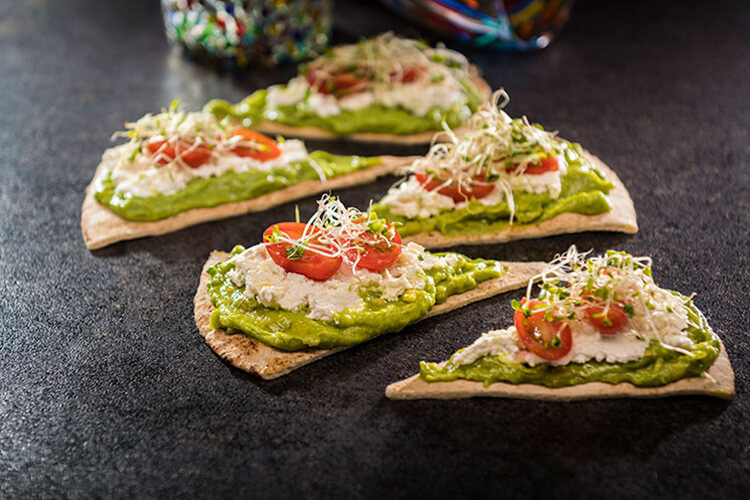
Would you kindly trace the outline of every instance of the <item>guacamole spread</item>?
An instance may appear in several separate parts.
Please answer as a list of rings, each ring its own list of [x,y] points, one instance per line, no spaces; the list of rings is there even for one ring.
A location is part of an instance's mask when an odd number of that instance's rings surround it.
[[[151,196],[136,196],[131,193],[118,190],[110,175],[105,176],[96,185],[94,196],[97,200],[125,219],[138,222],[155,221],[192,209],[211,207],[227,203],[247,200],[303,182],[319,179],[319,174],[313,166],[311,162],[323,172],[328,179],[350,173],[380,163],[380,159],[376,157],[338,156],[321,151],[315,151],[309,155],[309,160],[293,162],[287,165],[274,167],[269,170],[252,169],[239,173],[230,170],[216,176],[194,178],[183,188],[172,194],[155,194]]]
[[[299,74],[283,85],[275,85],[252,94],[236,105],[218,100],[208,103],[205,109],[220,118],[229,116],[241,121],[244,126],[257,126],[267,121],[294,127],[314,127],[338,136],[361,132],[406,135],[443,130],[443,121],[453,128],[464,124],[482,103],[483,99],[474,81],[474,71],[464,56],[443,47],[431,48],[422,42],[397,37],[389,32],[354,44],[338,46],[299,68]]]
[[[267,90],[258,90],[236,105],[223,100],[212,100],[204,108],[220,119],[227,116],[240,120],[245,127],[256,127],[266,120],[294,127],[312,126],[333,134],[342,136],[358,132],[383,133],[398,135],[407,135],[441,130],[443,120],[452,128],[462,125],[482,101],[471,84],[465,82],[464,86],[471,89],[471,98],[467,105],[457,104],[448,109],[433,107],[422,117],[400,107],[387,107],[381,104],[375,104],[354,110],[343,109],[337,114],[323,116],[308,108],[300,106],[286,106],[268,107],[266,102]]]
[[[461,379],[483,382],[485,386],[498,382],[507,382],[515,384],[528,383],[542,385],[553,388],[576,385],[591,382],[603,382],[613,384],[628,382],[642,387],[659,386],[685,378],[699,376],[708,370],[720,353],[719,340],[709,327],[705,318],[690,300],[672,292],[686,300],[689,321],[687,332],[694,345],[687,354],[665,348],[656,340],[652,340],[641,359],[623,363],[614,363],[591,361],[557,366],[546,364],[528,365],[511,361],[501,356],[491,355],[484,356],[467,365],[454,364],[450,360],[444,364],[421,362],[420,377],[427,382],[440,382]]]
[[[235,266],[231,258],[245,252],[245,247],[237,246],[232,250],[230,259],[214,266],[207,271],[210,276],[207,285],[207,290],[214,309],[210,318],[210,328],[225,330],[229,333],[242,333],[277,349],[291,351],[313,348],[322,349],[351,346],[385,333],[397,332],[422,318],[436,304],[443,302],[450,296],[473,289],[482,281],[501,276],[506,270],[494,261],[468,258],[458,254],[432,254],[432,257],[450,256],[450,265],[417,271],[424,274],[424,289],[411,288],[406,290],[395,300],[388,301],[383,299],[383,291],[373,287],[364,287],[358,291],[363,303],[354,310],[347,309],[334,313],[331,320],[319,320],[310,318],[305,309],[295,311],[285,310],[273,305],[265,305],[244,293],[244,287],[236,285],[229,275]]]
[[[611,210],[611,204],[607,193],[615,187],[580,154],[568,156],[567,172],[561,178],[561,190],[557,198],[552,198],[549,192],[537,193],[522,191],[513,191],[514,208],[513,213],[514,226],[537,224],[563,213],[575,213],[587,215],[595,215]],[[495,233],[510,226],[511,209],[506,199],[496,205],[487,205],[473,198],[466,205],[451,209],[446,209],[435,215],[425,217],[409,218],[395,212],[382,200],[371,208],[380,215],[390,221],[399,223],[399,233],[404,236],[436,231],[446,235]],[[576,150],[580,150],[577,145],[572,145]]]

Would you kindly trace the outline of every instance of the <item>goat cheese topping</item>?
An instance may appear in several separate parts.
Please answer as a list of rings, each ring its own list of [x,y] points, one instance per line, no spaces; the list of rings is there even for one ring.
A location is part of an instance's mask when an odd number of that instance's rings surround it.
[[[102,156],[103,170],[100,180],[109,175],[116,186],[116,191],[129,193],[135,196],[143,197],[174,194],[183,188],[194,179],[218,176],[229,171],[240,173],[253,169],[265,172],[297,162],[305,161],[308,157],[308,153],[303,142],[298,140],[287,140],[278,144],[282,155],[270,160],[262,161],[249,157],[240,157],[230,152],[212,155],[208,161],[197,168],[193,168],[174,162],[164,165],[157,164],[151,154],[141,152],[138,144],[131,142],[107,149]]]
[[[343,110],[356,110],[375,105],[382,105],[389,108],[403,108],[418,116],[426,116],[431,109],[447,110],[468,104],[467,90],[462,81],[470,81],[469,64],[461,54],[444,48],[430,48],[417,41],[399,38],[389,33],[356,44],[337,47],[308,65],[306,74],[294,78],[285,85],[270,86],[266,98],[267,109],[272,110],[280,107],[291,106],[310,111],[322,117],[338,115]]]
[[[336,313],[347,310],[352,311],[362,310],[366,304],[360,293],[369,288],[376,288],[382,292],[380,299],[387,301],[397,301],[408,289],[424,289],[428,278],[425,271],[437,267],[455,265],[455,255],[437,256],[425,252],[423,247],[414,243],[403,245],[399,260],[390,268],[381,272],[372,272],[361,269],[353,271],[352,266],[344,265],[327,281],[315,281],[303,275],[286,271],[272,260],[262,244],[254,246],[232,258],[235,268],[227,274],[236,286],[244,288],[244,295],[265,306],[297,312],[305,312],[307,317],[318,320],[333,320]]]
[[[541,274],[544,300],[553,303],[548,308],[551,314],[559,314],[558,320],[571,329],[572,346],[569,352],[559,359],[547,360],[531,352],[520,338],[515,326],[486,333],[470,346],[457,353],[451,360],[458,364],[469,364],[486,355],[496,355],[515,362],[532,366],[543,363],[555,366],[592,361],[615,363],[624,363],[642,358],[650,343],[656,341],[666,348],[679,351],[691,349],[695,345],[688,334],[689,322],[686,299],[656,285],[651,277],[649,259],[633,257],[623,253],[611,252],[605,257],[596,257],[584,262],[581,254],[573,247],[559,257]],[[622,328],[613,333],[600,333],[586,313],[592,303],[585,298],[603,297],[611,301],[607,307],[624,307],[628,314]],[[564,288],[558,283],[567,283]]]
[[[572,350],[560,360],[548,361],[528,351],[518,337],[515,327],[487,332],[471,345],[457,353],[451,360],[457,364],[469,364],[486,355],[495,355],[519,363],[524,363],[531,366],[542,363],[546,363],[554,366],[591,361],[605,361],[609,363],[624,363],[642,358],[651,340],[658,340],[672,346],[687,349],[691,348],[693,344],[686,331],[688,323],[686,310],[681,299],[669,293],[664,303],[651,313],[650,318],[657,330],[652,330],[643,310],[639,311],[643,316],[637,315],[629,320],[624,330],[614,335],[602,335],[586,320],[578,320],[569,322],[573,339]],[[667,311],[668,305],[672,312]]]
[[[310,87],[303,75],[294,78],[285,86],[279,85],[271,86],[268,90],[266,102],[269,109],[285,106],[299,106],[323,117],[338,115],[343,110],[357,110],[378,104],[391,108],[401,107],[408,110],[417,116],[425,116],[433,108],[445,110],[453,108],[457,103],[465,104],[466,100],[462,93],[462,85],[453,78],[446,78],[435,84],[416,83],[392,84],[388,87],[354,93],[339,97],[329,94],[321,94]]]
[[[411,176],[404,182],[390,189],[381,202],[395,214],[410,217],[426,217],[438,215],[441,211],[464,208],[473,198],[488,207],[506,202],[511,210],[511,224],[515,205],[513,192],[525,192],[535,194],[549,194],[551,199],[559,198],[562,188],[562,177],[567,173],[569,156],[571,161],[578,159],[578,153],[566,142],[556,138],[555,133],[545,132],[541,126],[530,124],[526,118],[513,119],[501,109],[508,103],[508,95],[501,89],[493,94],[492,102],[482,105],[469,121],[467,130],[461,137],[446,127],[445,134],[447,141],[434,143],[427,155],[414,161],[407,169]]]
[[[443,195],[436,190],[429,191],[412,175],[406,180],[391,188],[379,203],[385,205],[395,214],[402,215],[409,218],[425,218],[440,214],[445,211],[464,208],[468,205],[470,200],[456,202],[452,197]],[[559,166],[558,170],[535,175],[514,175],[508,172],[497,173],[498,178],[494,189],[490,194],[475,201],[487,206],[493,206],[505,202],[508,196],[505,186],[510,186],[510,191],[522,191],[537,194],[548,193],[552,199],[557,199],[561,192],[561,180],[567,171],[567,163],[563,154],[557,157]]]

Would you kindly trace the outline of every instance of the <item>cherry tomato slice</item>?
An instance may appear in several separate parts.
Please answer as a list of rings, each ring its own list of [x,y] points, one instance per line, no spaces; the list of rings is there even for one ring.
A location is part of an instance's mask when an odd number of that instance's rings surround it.
[[[175,159],[175,151],[173,147],[165,142],[167,141],[157,141],[155,142],[148,142],[145,147],[150,154],[155,155],[159,154],[160,156],[158,160],[156,164],[163,165]]]
[[[474,177],[468,186],[463,186],[459,189],[454,182],[445,186],[439,187],[445,183],[445,179],[441,180],[440,178],[418,171],[415,175],[418,182],[428,191],[432,191],[437,190],[438,193],[452,198],[456,203],[466,201],[472,198],[479,199],[483,198],[489,195],[495,188],[495,184],[486,182],[486,176],[482,175],[478,175]]]
[[[365,79],[350,72],[344,71],[331,75],[322,71],[311,68],[307,70],[306,79],[311,88],[324,95],[338,95],[354,93],[365,86]]]
[[[401,81],[405,83],[410,83],[415,81],[425,72],[424,68],[418,66],[414,66],[408,68],[404,70],[402,76]]]
[[[266,250],[273,261],[287,271],[303,275],[311,279],[319,281],[325,281],[335,274],[342,264],[342,256],[333,257],[325,256],[307,249],[295,254],[292,244],[285,242],[266,244]],[[291,239],[298,239],[302,237],[306,227],[305,223],[286,222],[272,225],[264,231],[263,238],[264,244],[273,241],[274,227]],[[309,242],[320,244],[314,236]]]
[[[533,312],[537,308],[547,305],[544,301],[530,300],[528,308],[532,313],[528,318],[523,311],[516,311],[514,317],[514,323],[520,339],[531,352],[546,360],[555,360],[560,359],[569,353],[572,348],[572,336],[570,327],[561,322],[555,323],[544,319],[547,310]],[[559,340],[559,345],[552,344]]]
[[[153,155],[159,155],[159,159],[157,160],[157,164],[162,165],[169,163],[179,156],[181,160],[191,168],[198,168],[209,160],[211,156],[211,151],[206,147],[202,145],[194,146],[196,145],[181,141],[177,142],[175,146],[165,141],[155,141],[146,143],[146,149]]]
[[[556,157],[550,157],[540,160],[539,162],[527,165],[524,174],[533,175],[540,175],[547,172],[559,170],[559,163]],[[517,165],[511,165],[505,168],[506,170],[511,171],[515,169]]]
[[[390,245],[375,235],[366,235],[366,238],[372,241],[372,243],[367,243],[360,247],[347,251],[347,259],[351,262],[357,261],[356,269],[364,269],[375,272],[379,272],[387,269],[395,264],[402,252],[402,241],[399,233],[390,224],[386,223],[387,227],[392,230],[393,236],[390,240]]]
[[[618,302],[614,302],[610,303],[608,311],[604,315],[605,304],[595,302],[585,308],[585,313],[588,320],[596,330],[602,334],[610,335],[617,333],[622,330],[626,323],[628,318],[622,303]]]
[[[262,161],[267,161],[281,156],[281,151],[275,141],[269,137],[257,132],[239,127],[232,131],[232,136],[240,136],[245,140],[257,143],[257,147],[245,147],[243,146],[235,148],[231,151],[236,155],[242,157],[250,157]]]
[[[417,81],[425,72],[425,68],[420,66],[411,66],[404,69],[399,73],[395,71],[389,73],[389,81],[394,82],[411,83]]]

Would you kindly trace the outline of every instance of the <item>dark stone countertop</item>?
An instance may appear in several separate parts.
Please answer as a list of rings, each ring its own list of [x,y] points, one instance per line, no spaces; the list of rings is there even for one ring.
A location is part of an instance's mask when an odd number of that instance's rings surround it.
[[[83,192],[110,137],[126,121],[168,105],[176,97],[192,109],[217,96],[237,100],[254,89],[287,79],[295,70],[290,66],[232,76],[216,74],[173,54],[164,41],[157,1],[103,1],[37,1],[0,4],[0,387],[0,497],[154,497],[158,496],[351,497],[703,497],[740,498],[750,489],[750,428],[748,386],[750,263],[750,83],[750,6],[743,2],[579,1],[562,36],[543,52],[527,54],[466,51],[494,86],[504,85],[512,97],[510,113],[523,114],[585,145],[615,168],[632,193],[642,230],[635,236],[589,233],[460,250],[473,255],[519,260],[548,259],[571,244],[600,251],[610,247],[653,256],[658,283],[697,296],[697,303],[725,342],[737,376],[737,395],[732,403],[694,396],[670,399],[549,403],[509,400],[391,402],[384,397],[385,385],[416,372],[420,359],[441,360],[484,330],[509,323],[512,292],[322,360],[275,381],[263,382],[227,366],[203,343],[192,321],[192,299],[201,265],[211,250],[257,241],[268,222],[292,218],[293,205],[187,229],[167,236],[123,243],[92,253],[86,250],[78,227]],[[411,35],[419,32],[377,4],[338,0],[336,40],[343,42],[388,29]],[[385,191],[393,179],[341,192],[345,202],[361,206]],[[330,144],[338,152],[405,153],[415,149]],[[299,203],[303,214],[313,210],[313,196]]]

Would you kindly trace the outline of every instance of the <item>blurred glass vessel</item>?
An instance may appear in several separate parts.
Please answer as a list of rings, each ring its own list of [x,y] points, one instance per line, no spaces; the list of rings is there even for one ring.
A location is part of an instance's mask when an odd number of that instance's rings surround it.
[[[386,5],[435,30],[476,46],[505,50],[533,50],[545,48],[568,20],[574,0],[382,0]]]
[[[243,68],[252,64],[273,65],[288,61],[297,61],[319,55],[327,45],[330,38],[331,22],[331,0],[161,0],[164,22],[167,36],[171,42],[181,45],[194,58],[225,69]]]

